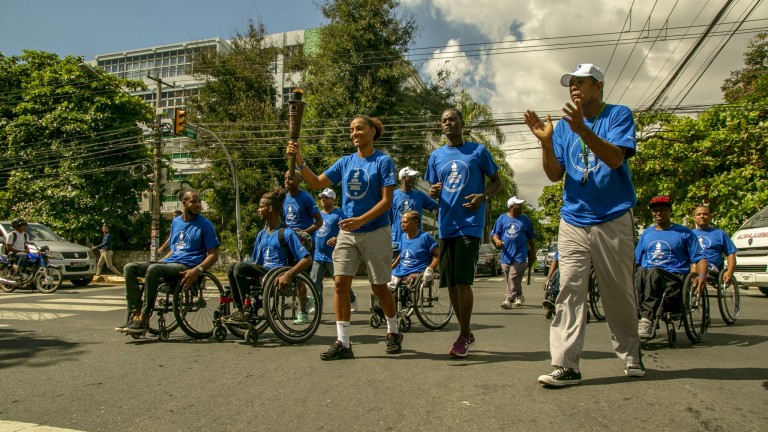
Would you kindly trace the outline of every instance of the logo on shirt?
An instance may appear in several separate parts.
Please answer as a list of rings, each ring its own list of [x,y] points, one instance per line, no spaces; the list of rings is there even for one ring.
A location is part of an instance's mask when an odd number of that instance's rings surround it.
[[[510,238],[515,238],[519,235],[521,228],[521,227],[514,223],[511,223],[507,229],[505,233],[506,236]]]
[[[402,252],[401,262],[403,267],[406,268],[413,267],[415,264],[415,254],[411,249],[407,249]]]
[[[412,199],[404,199],[402,202],[401,215],[408,211],[413,210],[414,210],[414,203]]]
[[[290,225],[294,225],[298,223],[299,211],[297,206],[293,204],[289,204],[284,208],[286,224]]]
[[[264,266],[268,267],[280,264],[279,263],[279,256],[277,251],[271,246],[267,246],[264,251]]]
[[[452,160],[445,164],[441,170],[441,175],[444,179],[443,184],[443,190],[452,193],[461,191],[466,185],[469,178],[469,168],[462,160]]]
[[[584,160],[584,156],[582,152],[581,143],[579,139],[572,144],[569,152],[570,154],[570,163],[576,170],[583,173],[586,170],[593,172],[597,171],[603,164],[603,161],[597,158],[594,153],[587,149],[587,158],[588,164],[585,168]]]
[[[174,251],[179,251],[183,250],[187,248],[187,245],[184,238],[185,234],[182,230],[179,234],[178,240],[176,242],[174,247]]]
[[[663,241],[658,240],[651,243],[647,249],[648,261],[650,264],[659,265],[663,264],[671,260],[671,251],[672,249],[668,243]]]
[[[348,171],[346,181],[347,187],[346,196],[353,200],[359,200],[365,197],[368,191],[370,184],[370,175],[363,169],[359,168]]]
[[[323,224],[322,225],[316,232],[316,236],[319,237],[325,237],[329,233],[331,228],[328,220],[323,220]]]
[[[702,250],[706,250],[711,247],[711,240],[708,238],[704,236],[699,236],[698,239],[700,246]]]

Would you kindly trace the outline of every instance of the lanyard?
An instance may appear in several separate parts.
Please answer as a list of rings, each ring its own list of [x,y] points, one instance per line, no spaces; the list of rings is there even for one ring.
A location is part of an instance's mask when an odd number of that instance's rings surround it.
[[[581,150],[584,164],[585,168],[584,174],[581,180],[581,186],[583,186],[587,183],[589,174],[589,150],[582,138],[580,137]],[[590,130],[593,131],[606,105],[605,103],[602,103],[601,108],[591,126],[590,125]]]

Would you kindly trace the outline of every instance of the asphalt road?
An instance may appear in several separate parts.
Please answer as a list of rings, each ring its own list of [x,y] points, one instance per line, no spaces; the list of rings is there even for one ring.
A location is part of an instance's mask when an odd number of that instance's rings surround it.
[[[478,343],[464,361],[446,355],[458,333],[455,321],[442,331],[427,331],[415,320],[403,343],[403,353],[391,357],[384,353],[384,328],[369,328],[367,310],[353,314],[352,339],[356,359],[323,363],[318,356],[336,337],[330,312],[314,338],[303,345],[284,345],[268,331],[255,348],[231,338],[223,343],[191,340],[177,330],[165,344],[154,339],[136,341],[111,330],[124,320],[123,287],[101,284],[75,289],[67,287],[50,296],[27,292],[0,295],[0,431],[21,430],[18,422],[87,431],[237,431],[241,430],[362,431],[446,430],[587,430],[764,431],[768,426],[767,314],[768,298],[756,290],[742,291],[742,314],[734,326],[724,326],[713,298],[712,328],[701,343],[691,346],[680,328],[677,348],[669,348],[663,338],[644,344],[645,378],[625,378],[621,364],[612,351],[605,322],[589,323],[581,367],[584,383],[575,387],[548,390],[537,383],[536,376],[549,372],[548,323],[541,308],[543,279],[539,273],[530,287],[524,286],[527,304],[514,310],[500,309],[504,281],[499,277],[476,280],[474,330]],[[355,283],[363,307],[370,292],[361,280]]]

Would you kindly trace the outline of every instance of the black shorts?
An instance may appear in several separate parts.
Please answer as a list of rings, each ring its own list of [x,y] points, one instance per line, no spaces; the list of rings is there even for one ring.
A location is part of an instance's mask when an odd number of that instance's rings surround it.
[[[439,257],[440,279],[440,287],[453,287],[459,285],[472,285],[474,281],[475,264],[477,259],[481,239],[475,237],[461,236],[439,240],[440,253]]]

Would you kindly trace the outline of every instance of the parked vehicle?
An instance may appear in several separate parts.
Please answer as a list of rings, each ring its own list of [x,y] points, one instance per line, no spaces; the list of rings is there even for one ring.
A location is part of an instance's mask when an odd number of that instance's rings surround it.
[[[557,251],[557,242],[553,242],[548,246],[546,255],[545,268],[545,272],[547,272],[552,263],[555,259],[555,254]]]
[[[58,266],[49,263],[47,254],[48,250],[48,246],[43,246],[39,248],[33,243],[26,243],[27,253],[25,259],[25,263],[20,272],[16,270],[17,263],[11,261],[17,261],[6,256],[0,256],[0,289],[6,292],[12,292],[18,288],[24,289],[35,288],[40,292],[46,294],[55,292],[61,286],[62,278],[62,273]]]
[[[28,223],[26,231],[31,241],[41,248],[45,246],[49,247],[46,254],[50,264],[60,267],[63,280],[69,280],[74,286],[85,286],[92,282],[96,269],[96,257],[89,247],[68,242],[46,226],[38,223]],[[4,243],[9,233],[13,231],[10,221],[0,221],[0,240]]]
[[[732,239],[738,249],[734,276],[742,285],[758,287],[762,293],[768,296],[768,205],[754,215],[741,227],[733,234]]]
[[[494,276],[502,273],[500,258],[500,251],[491,243],[480,244],[476,265],[476,274],[484,273],[489,274]]]
[[[546,272],[546,263],[547,249],[539,249],[536,254],[536,261],[535,266],[533,270],[537,272]]]

